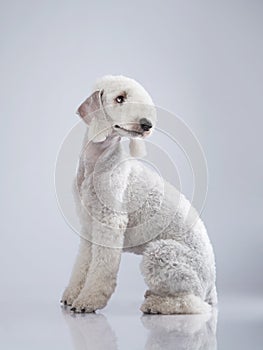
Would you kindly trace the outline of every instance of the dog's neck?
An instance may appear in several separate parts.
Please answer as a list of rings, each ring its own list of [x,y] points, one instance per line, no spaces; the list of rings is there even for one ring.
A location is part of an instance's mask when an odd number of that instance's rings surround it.
[[[87,174],[88,174],[92,173],[97,162],[103,154],[103,158],[106,162],[107,159],[120,143],[121,137],[115,135],[111,135],[107,137],[105,141],[101,142],[95,143],[91,141],[86,143],[86,139],[84,142],[83,149],[81,157],[84,161],[85,165],[85,170]],[[109,150],[108,152],[106,151]]]

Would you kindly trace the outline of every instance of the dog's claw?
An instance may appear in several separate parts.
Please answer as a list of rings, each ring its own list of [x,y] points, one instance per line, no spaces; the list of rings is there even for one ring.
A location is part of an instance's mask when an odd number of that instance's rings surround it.
[[[76,311],[76,307],[72,307],[71,310],[71,311],[75,312]]]
[[[67,301],[65,299],[64,304],[65,305],[67,305]]]
[[[81,313],[85,313],[85,308],[82,308],[81,311]]]

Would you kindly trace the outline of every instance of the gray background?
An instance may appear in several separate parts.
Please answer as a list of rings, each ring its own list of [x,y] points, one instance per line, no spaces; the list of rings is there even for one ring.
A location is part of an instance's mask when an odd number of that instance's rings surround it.
[[[263,170],[262,159],[262,123],[263,47],[262,43],[263,25],[263,1],[131,1],[11,1],[1,1],[0,15],[1,39],[1,101],[0,105],[1,125],[0,131],[1,153],[1,286],[0,291],[1,301],[10,312],[17,310],[16,303],[28,305],[56,305],[68,278],[78,244],[78,238],[65,223],[57,207],[53,180],[56,155],[64,137],[77,120],[74,112],[80,101],[88,95],[95,79],[105,74],[123,74],[137,79],[149,91],[157,105],[177,114],[186,122],[202,144],[207,159],[209,171],[209,188],[205,209],[202,215],[214,246],[217,262],[219,297],[224,298],[255,300],[262,296],[263,286],[262,261],[263,248],[262,223]],[[139,257],[124,255],[122,262],[118,287],[112,302],[133,295],[135,300],[141,300],[145,287],[138,268]],[[1,325],[9,323],[5,318]]]

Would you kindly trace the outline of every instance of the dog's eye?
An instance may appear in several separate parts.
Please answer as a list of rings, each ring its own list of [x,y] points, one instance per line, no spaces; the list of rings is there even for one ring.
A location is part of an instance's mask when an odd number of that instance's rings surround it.
[[[122,104],[124,102],[125,98],[124,96],[120,95],[116,97],[115,101],[120,104]]]

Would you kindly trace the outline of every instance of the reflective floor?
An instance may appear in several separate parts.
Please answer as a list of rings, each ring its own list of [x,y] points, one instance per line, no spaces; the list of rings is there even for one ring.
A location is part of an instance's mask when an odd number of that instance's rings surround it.
[[[92,349],[107,349],[111,350],[120,349],[145,349],[149,350],[166,349],[188,350],[197,349],[239,349],[254,350],[263,348],[263,300],[256,299],[248,300],[230,298],[220,303],[219,311],[215,310],[210,314],[202,315],[178,315],[174,316],[142,315],[138,309],[138,302],[125,300],[112,303],[103,311],[96,314],[74,315],[69,310],[54,303],[40,305],[23,303],[10,305],[2,304],[0,319],[0,349],[73,349],[77,350]]]

